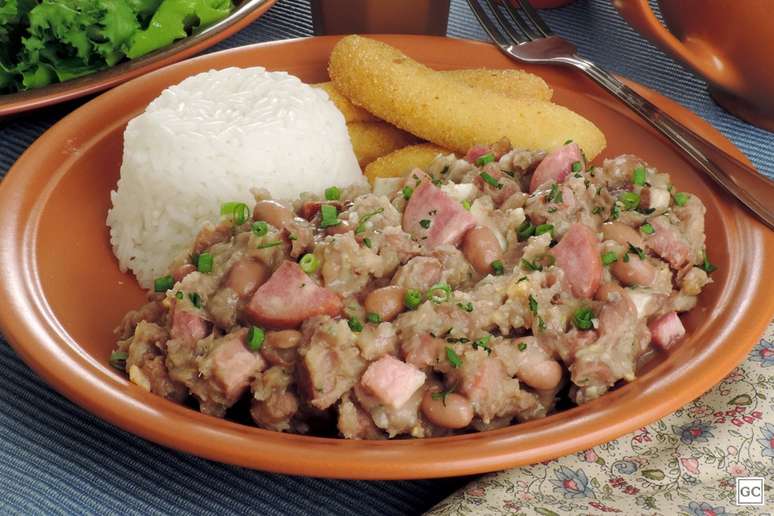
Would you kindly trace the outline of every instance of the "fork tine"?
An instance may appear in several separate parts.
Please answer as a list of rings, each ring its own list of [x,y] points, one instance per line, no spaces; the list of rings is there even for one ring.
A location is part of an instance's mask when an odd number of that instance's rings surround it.
[[[508,39],[503,36],[497,27],[496,23],[492,21],[482,6],[478,2],[477,0],[468,0],[468,3],[483,28],[497,45],[504,49],[512,44]]]
[[[551,30],[531,4],[529,0],[518,0],[519,3],[527,18],[537,29],[543,37],[548,37],[553,34]],[[509,11],[512,15],[516,13],[516,10],[512,7],[508,1],[505,1],[506,5]]]
[[[525,26],[519,25],[522,30],[521,33],[515,31],[512,25],[499,9],[497,4],[502,3],[507,3],[508,0],[487,0],[488,5],[498,21],[502,29],[512,40],[518,44],[535,39],[534,34],[530,30],[524,31]]]

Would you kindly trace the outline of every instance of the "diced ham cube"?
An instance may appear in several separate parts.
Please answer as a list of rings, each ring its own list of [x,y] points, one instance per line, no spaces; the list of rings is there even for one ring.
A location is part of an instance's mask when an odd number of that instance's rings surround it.
[[[195,313],[176,307],[174,308],[172,318],[172,324],[170,333],[172,338],[186,341],[195,342],[205,337],[209,332],[208,323],[201,317]]]
[[[562,183],[572,170],[572,167],[575,162],[579,162],[583,167],[584,161],[580,147],[575,143],[570,143],[552,151],[539,163],[534,172],[530,182],[530,193],[534,192],[540,186],[548,182],[555,182]]]
[[[574,223],[569,229],[557,245],[550,251],[556,259],[556,265],[564,271],[566,280],[574,296],[581,298],[591,298],[601,283],[602,275],[602,267],[598,237],[589,227],[579,223]]]
[[[229,404],[233,403],[242,395],[249,384],[261,370],[265,369],[266,365],[260,354],[250,352],[244,345],[245,331],[228,335],[222,338],[220,344],[212,352],[210,357],[212,361],[212,379],[221,390]]]
[[[333,292],[316,284],[312,278],[305,274],[297,263],[286,260],[277,268],[268,281],[258,288],[245,309],[246,315],[255,323],[276,329],[289,329],[296,328],[305,320],[314,316],[327,315],[334,317],[341,313],[343,306],[341,299]]]
[[[651,336],[652,342],[663,350],[668,350],[685,335],[686,331],[681,321],[676,312],[670,312],[652,321],[648,326],[651,332]]]
[[[690,247],[686,240],[679,231],[677,227],[670,223],[669,219],[663,216],[648,220],[655,231],[647,237],[646,246],[667,262],[668,262],[673,269],[678,270],[689,263]]]
[[[389,355],[387,355],[370,364],[368,368],[362,377],[361,382],[364,387],[384,404],[396,409],[401,408],[424,383],[426,378],[424,373],[415,367],[399,360]]]
[[[450,197],[439,188],[425,180],[416,187],[404,211],[403,229],[410,234],[426,248],[431,249],[444,244],[458,245],[467,230],[475,226],[475,219],[461,204]]]

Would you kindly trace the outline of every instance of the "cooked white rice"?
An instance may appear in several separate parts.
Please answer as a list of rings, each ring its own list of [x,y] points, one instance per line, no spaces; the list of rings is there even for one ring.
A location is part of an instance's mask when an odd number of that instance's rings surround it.
[[[112,207],[107,217],[113,249],[122,270],[131,269],[143,287],[150,287],[156,277],[165,275],[172,260],[189,246],[205,221],[217,221],[221,202],[244,201],[252,209],[254,202],[250,188],[266,188],[276,199],[293,199],[303,192],[321,193],[331,185],[345,186],[364,181],[349,139],[344,119],[324,91],[304,84],[297,78],[284,72],[269,72],[256,66],[248,69],[232,68],[199,74],[167,89],[149,105],[144,113],[129,122],[124,135],[123,160],[117,190],[111,193]]]

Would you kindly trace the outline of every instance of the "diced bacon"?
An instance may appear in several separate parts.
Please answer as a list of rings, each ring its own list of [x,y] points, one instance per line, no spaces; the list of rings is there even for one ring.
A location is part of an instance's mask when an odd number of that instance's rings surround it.
[[[689,261],[690,247],[686,240],[679,232],[678,228],[671,224],[666,217],[661,216],[649,220],[655,231],[649,235],[646,241],[646,246],[671,265],[673,269],[678,270],[684,267]]]
[[[584,162],[583,157],[580,147],[575,143],[570,143],[552,151],[540,162],[532,176],[530,183],[530,193],[534,192],[540,186],[548,182],[554,181],[560,183],[564,181],[571,171],[574,163],[579,161],[583,166]]]
[[[431,249],[444,244],[458,245],[467,230],[475,226],[475,219],[460,203],[454,200],[428,181],[424,181],[416,187],[404,211],[403,229],[414,237],[427,248]]]
[[[208,323],[200,316],[192,312],[176,307],[173,312],[172,321],[172,325],[170,333],[172,338],[187,341],[195,342],[205,337],[209,332]]]
[[[556,259],[556,264],[564,271],[566,279],[574,296],[582,298],[591,298],[601,283],[602,275],[602,265],[600,255],[599,243],[596,234],[588,227],[579,223],[575,223],[570,227],[561,240],[551,251]]]
[[[648,326],[651,332],[652,342],[663,350],[668,350],[681,338],[685,335],[686,331],[681,321],[676,312],[670,312],[652,321]]]
[[[341,299],[333,292],[316,284],[312,278],[305,274],[297,263],[290,261],[284,261],[271,276],[255,293],[245,309],[247,316],[253,321],[271,328],[280,329],[288,329],[295,328],[308,318],[320,315],[328,315],[333,317],[339,315],[343,307]]]
[[[425,382],[426,375],[415,367],[399,360],[389,355],[387,355],[370,364],[368,368],[362,377],[361,382],[364,387],[384,404],[396,409],[401,408]]]
[[[471,163],[475,163],[477,159],[486,154],[490,152],[490,146],[477,144],[470,148],[466,154],[465,160]]]
[[[228,403],[233,403],[240,397],[257,373],[266,368],[266,364],[259,354],[250,352],[243,344],[245,333],[244,331],[223,337],[219,346],[214,349],[211,356],[212,362],[212,378],[215,383],[222,391]]]

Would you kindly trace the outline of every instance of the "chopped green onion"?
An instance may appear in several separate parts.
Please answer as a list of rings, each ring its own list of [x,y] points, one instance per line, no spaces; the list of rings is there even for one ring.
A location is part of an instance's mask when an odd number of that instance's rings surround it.
[[[194,292],[195,293],[190,293],[188,296],[190,300],[194,307],[198,309],[202,307],[202,302],[201,297],[198,293]]]
[[[121,370],[125,370],[126,365],[126,361],[128,357],[128,353],[119,351],[115,351],[111,353],[109,360],[110,365],[117,369]]]
[[[619,218],[620,214],[620,209],[618,205],[616,204],[615,203],[611,209],[610,219],[612,220],[616,220]]]
[[[534,314],[537,314],[538,308],[538,304],[536,299],[530,294],[528,299],[530,312]]]
[[[184,298],[184,294],[182,291],[178,291],[175,295],[176,299],[181,300]]]
[[[529,279],[525,276],[521,276],[517,281],[517,284],[523,282],[523,281],[527,281]]]
[[[637,193],[631,192],[624,192],[619,196],[619,200],[622,202],[623,206],[626,210],[632,210],[636,209],[639,205],[640,201],[640,197]]]
[[[338,211],[336,207],[332,205],[327,204],[323,204],[320,208],[321,216],[321,220],[320,227],[323,228],[335,226],[339,225],[341,222],[338,218]]]
[[[624,254],[623,257],[623,262],[627,263],[631,260],[630,259],[628,254]]]
[[[243,224],[249,216],[249,209],[246,204],[238,202],[227,202],[222,204],[220,210],[220,214],[225,217],[232,218],[237,225]]]
[[[674,200],[676,205],[679,206],[683,206],[687,203],[689,196],[687,193],[682,192],[678,192],[674,194]]]
[[[261,328],[256,326],[252,326],[248,332],[247,337],[247,343],[249,350],[256,351],[260,350],[265,340],[265,331]]]
[[[573,162],[571,170],[573,171],[571,172],[580,172],[583,168],[582,164],[580,161],[576,161],[574,162]]]
[[[319,261],[315,255],[311,253],[306,253],[301,259],[299,264],[301,268],[305,273],[310,274],[316,272],[319,266]]]
[[[555,256],[549,253],[545,253],[536,259],[536,262],[540,262],[543,267],[550,267],[554,265],[556,261]]]
[[[339,188],[333,186],[328,188],[324,191],[325,199],[329,201],[334,201],[339,200],[341,196],[341,192]]]
[[[430,301],[436,304],[439,304],[449,300],[452,292],[451,288],[448,284],[444,283],[437,283],[428,290],[427,297]]]
[[[527,218],[517,229],[517,235],[518,241],[524,241],[526,240],[535,233],[535,228]]]
[[[408,309],[413,310],[417,308],[422,302],[423,297],[422,293],[418,290],[414,289],[408,289],[404,296],[404,304]]]
[[[213,265],[213,255],[207,252],[203,252],[198,256],[197,265],[197,269],[199,272],[208,273],[212,271]]]
[[[592,309],[587,307],[581,307],[575,311],[573,317],[572,321],[575,326],[580,330],[590,330],[593,326],[592,320],[594,316]]]
[[[710,273],[714,272],[718,268],[710,262],[705,248],[702,253],[703,257],[703,262],[701,266],[701,267],[705,272]]]
[[[154,292],[165,292],[170,289],[174,286],[174,278],[170,275],[161,277],[154,279]]]
[[[361,332],[363,329],[363,325],[361,321],[357,318],[355,317],[351,317],[348,321],[349,328],[354,332]]]
[[[573,140],[571,139],[567,139],[564,143],[564,145],[567,145],[573,142]]]
[[[372,247],[372,243],[370,239],[368,238],[364,238],[363,241],[364,245],[368,248],[370,249]]]
[[[595,215],[600,213],[604,210],[603,209],[601,206],[597,206],[593,208],[592,213],[592,214],[596,214]]]
[[[494,276],[499,276],[503,274],[504,272],[504,266],[501,260],[496,260],[490,263],[493,271]]]
[[[535,234],[536,236],[541,235],[545,233],[552,233],[555,227],[551,224],[540,224],[542,225],[538,225],[535,229]]]
[[[520,342],[518,345],[518,350],[522,352],[526,350],[528,346],[529,345],[525,342]]]
[[[383,212],[385,208],[380,208],[376,210],[367,214],[363,215],[355,229],[355,234],[362,234],[366,229],[366,225],[365,227],[366,222],[374,216]]]
[[[382,322],[382,317],[378,314],[373,312],[369,312],[366,316],[367,321],[372,323],[377,324]]]
[[[538,326],[540,330],[545,330],[547,326],[546,325],[545,321],[541,318],[543,317],[538,316],[537,318],[538,322]]]
[[[251,229],[254,234],[259,237],[264,236],[268,233],[268,224],[264,221],[257,221],[252,224]]]
[[[470,302],[459,302],[461,303],[457,303],[457,306],[463,310],[467,312],[471,312],[475,309],[474,308],[473,304]]]
[[[645,223],[640,227],[640,231],[645,234],[649,235],[654,233],[656,231],[650,223]]]
[[[446,406],[446,398],[452,393],[453,393],[456,387],[456,384],[444,391],[434,392],[430,395],[433,400],[442,400],[443,405]]]
[[[496,180],[493,176],[486,172],[482,172],[481,171],[480,176],[485,182],[494,187],[498,189],[504,188],[503,187],[503,185]]]
[[[420,226],[425,229],[429,228],[429,227],[431,224],[431,220],[427,219],[423,219],[419,221]]]
[[[256,246],[257,249],[264,249],[273,247],[278,246],[282,244],[282,241],[273,241],[271,242],[263,243]]]
[[[603,265],[609,265],[617,261],[617,257],[616,253],[612,251],[607,251],[609,252],[602,253],[601,258]]]
[[[476,159],[475,164],[480,167],[485,165],[494,161],[494,154],[490,152],[490,153],[485,154]]]
[[[637,254],[641,261],[645,259],[645,255],[644,250],[630,243],[628,243],[628,252],[634,253]]]
[[[405,200],[409,200],[413,194],[414,190],[413,188],[409,186],[405,186],[402,190],[402,194]]]
[[[533,271],[541,271],[543,267],[539,264],[532,262],[529,261],[525,259],[521,259],[520,265],[523,269]]]
[[[431,180],[432,184],[439,187],[441,186],[443,182],[442,179],[438,178]]]
[[[471,207],[471,204],[469,200],[464,200],[463,202],[462,200],[462,205],[465,210],[470,211]]]
[[[473,348],[476,349],[480,348],[486,350],[487,352],[491,352],[491,348],[489,347],[488,343],[492,337],[490,334],[485,336],[478,339],[473,342]]]
[[[445,351],[446,349],[446,355],[448,360],[453,368],[459,368],[462,364],[462,360],[452,347],[446,346]]]
[[[644,186],[646,182],[647,175],[645,167],[641,166],[634,167],[632,181],[634,185]]]
[[[559,203],[563,201],[562,193],[558,186],[559,185],[555,182],[551,184],[551,189],[548,195],[548,199],[550,202]]]

